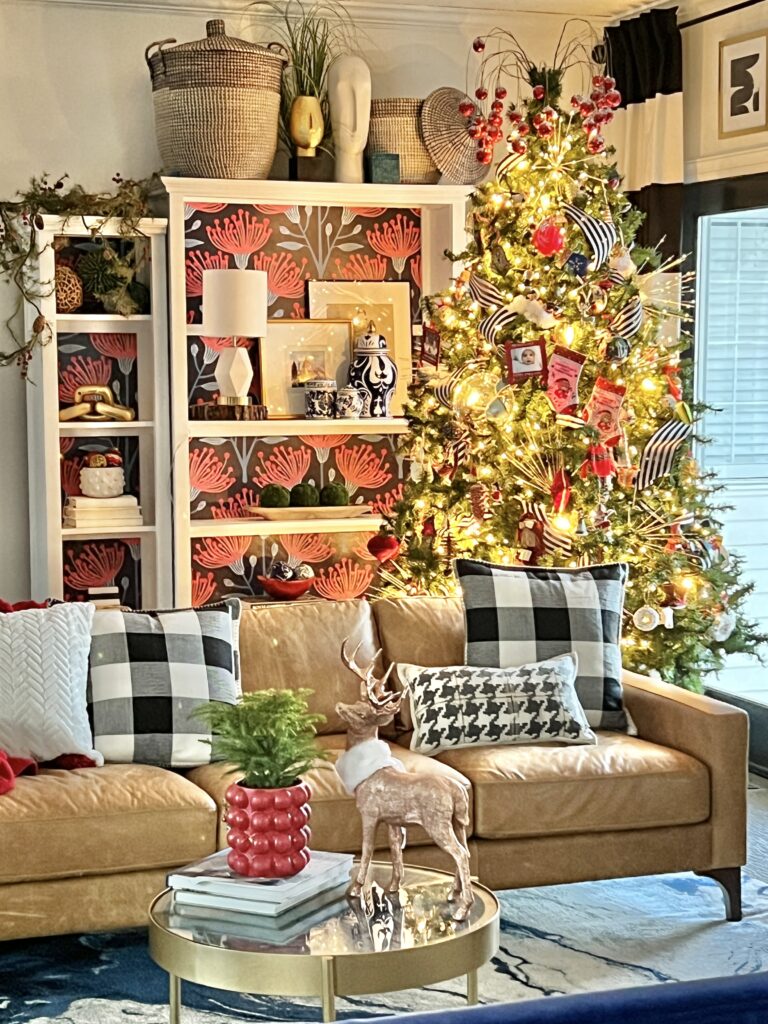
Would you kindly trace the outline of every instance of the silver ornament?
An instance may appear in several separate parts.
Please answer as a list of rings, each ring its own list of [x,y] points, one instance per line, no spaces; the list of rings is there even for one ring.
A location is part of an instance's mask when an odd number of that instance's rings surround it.
[[[633,623],[637,629],[644,632],[651,632],[661,624],[661,616],[655,608],[646,605],[641,607],[633,614],[632,619]]]

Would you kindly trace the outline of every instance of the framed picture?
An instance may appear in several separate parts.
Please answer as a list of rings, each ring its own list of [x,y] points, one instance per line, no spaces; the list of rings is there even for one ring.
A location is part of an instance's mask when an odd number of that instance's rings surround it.
[[[309,281],[308,290],[310,317],[315,318],[341,318],[352,321],[355,335],[365,333],[368,323],[372,321],[377,332],[387,339],[389,352],[398,367],[398,382],[390,407],[392,416],[402,415],[412,374],[412,355],[410,309],[410,286],[407,282],[333,281]]]
[[[546,347],[544,337],[532,342],[506,342],[504,346],[507,369],[507,378],[510,386],[535,376],[546,384],[547,372]]]
[[[439,366],[441,350],[441,340],[439,332],[433,327],[425,324],[423,330],[420,343],[419,358],[420,365],[425,366],[430,366],[436,368]]]
[[[335,378],[340,387],[346,383],[352,351],[353,328],[349,319],[332,319],[292,320],[268,320],[267,336],[262,339],[259,347],[262,402],[267,406],[269,418],[292,418],[305,416],[304,389],[307,381],[319,378]]]
[[[764,131],[768,125],[766,109],[768,82],[768,32],[764,31],[739,36],[720,42],[719,65],[719,137],[724,138]]]

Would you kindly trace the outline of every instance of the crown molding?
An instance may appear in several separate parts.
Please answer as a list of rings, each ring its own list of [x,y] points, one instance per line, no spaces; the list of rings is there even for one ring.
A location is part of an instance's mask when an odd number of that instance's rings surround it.
[[[625,0],[559,0],[546,0],[542,3],[531,0],[500,0],[485,5],[468,8],[465,0],[389,0],[346,0],[345,6],[352,16],[364,24],[379,24],[392,26],[394,16],[398,25],[452,26],[472,21],[481,28],[489,20],[516,15],[582,16],[601,24],[625,12]],[[132,13],[171,14],[207,16],[238,16],[250,19],[273,20],[276,16],[265,11],[248,12],[246,0],[15,0],[27,6],[62,6],[109,10],[127,10]]]

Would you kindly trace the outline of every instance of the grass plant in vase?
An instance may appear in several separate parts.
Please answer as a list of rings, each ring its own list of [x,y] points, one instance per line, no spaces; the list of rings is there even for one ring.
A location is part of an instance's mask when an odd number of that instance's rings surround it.
[[[238,704],[212,702],[200,708],[196,714],[210,725],[213,733],[212,746],[214,756],[230,763],[239,777],[226,791],[229,854],[228,865],[235,873],[250,877],[272,878],[289,877],[301,871],[310,861],[309,839],[310,787],[301,778],[317,760],[327,760],[327,754],[315,745],[316,726],[325,720],[323,715],[311,713],[307,701],[312,691],[308,689],[288,690],[269,689],[245,694]]]

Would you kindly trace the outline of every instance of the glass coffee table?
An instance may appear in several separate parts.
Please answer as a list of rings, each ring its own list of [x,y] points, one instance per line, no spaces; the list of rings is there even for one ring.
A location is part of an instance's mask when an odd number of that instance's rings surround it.
[[[254,924],[229,924],[214,918],[187,917],[174,906],[171,890],[162,891],[154,900],[149,910],[149,949],[153,960],[169,974],[170,1024],[180,1024],[181,979],[223,990],[285,996],[321,996],[324,1021],[335,1021],[335,996],[363,995],[419,987],[467,975],[467,1003],[478,1002],[477,970],[499,950],[499,904],[491,891],[473,882],[475,899],[467,921],[453,922],[448,898],[453,888],[453,874],[406,865],[404,883],[397,894],[385,890],[392,872],[389,864],[373,863],[364,897],[360,900],[338,899],[303,923],[300,919],[286,937],[266,936],[275,923],[254,917]]]

